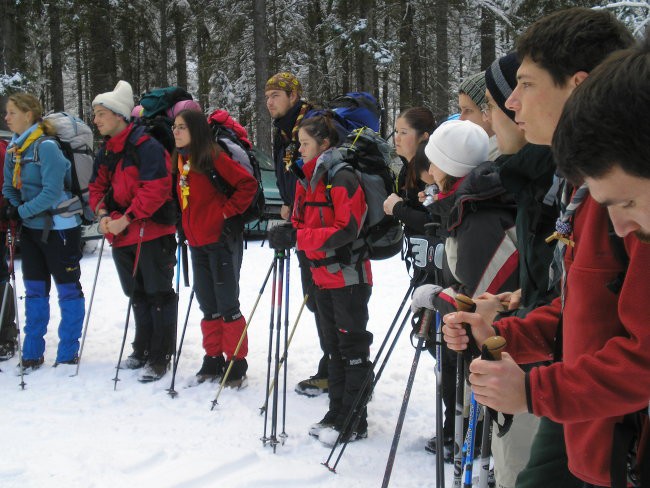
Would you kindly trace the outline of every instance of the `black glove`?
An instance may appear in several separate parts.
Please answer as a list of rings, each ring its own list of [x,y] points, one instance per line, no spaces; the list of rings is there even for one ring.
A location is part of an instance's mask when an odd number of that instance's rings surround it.
[[[5,220],[18,221],[20,220],[20,216],[18,210],[18,208],[12,205],[8,205],[4,210],[4,214]]]
[[[223,224],[221,237],[220,238],[220,242],[224,242],[232,237],[237,235],[243,232],[244,225],[242,219],[240,215],[235,215],[235,216],[225,219]]]
[[[280,250],[289,249],[295,247],[297,231],[290,223],[284,223],[271,228],[268,232],[268,238],[269,244],[273,249]]]

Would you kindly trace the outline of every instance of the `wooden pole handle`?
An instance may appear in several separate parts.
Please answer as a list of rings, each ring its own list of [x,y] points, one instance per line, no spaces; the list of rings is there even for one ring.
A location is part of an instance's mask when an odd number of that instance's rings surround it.
[[[483,347],[483,352],[490,357],[486,357],[483,359],[501,360],[501,354],[505,348],[506,344],[505,338],[498,336],[492,336],[485,340]]]

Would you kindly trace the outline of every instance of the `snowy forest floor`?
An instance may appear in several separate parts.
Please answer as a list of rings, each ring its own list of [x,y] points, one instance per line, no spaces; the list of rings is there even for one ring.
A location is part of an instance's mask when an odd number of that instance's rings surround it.
[[[334,475],[321,465],[330,450],[307,434],[310,424],[319,421],[327,410],[327,397],[306,398],[292,391],[296,383],[314,373],[320,353],[313,317],[309,312],[303,314],[289,351],[287,395],[286,444],[277,446],[277,452],[262,445],[263,419],[259,412],[264,400],[268,353],[271,282],[267,286],[250,326],[248,388],[239,391],[224,390],[214,411],[209,410],[219,385],[207,384],[187,389],[203,358],[200,327],[201,311],[194,301],[176,380],[178,395],[174,400],[166,392],[171,380],[171,372],[160,381],[143,385],[136,380],[138,372],[121,370],[116,392],[112,384],[126,315],[127,299],[121,290],[109,249],[106,245],[100,268],[98,283],[79,375],[71,378],[75,366],[52,368],[57,342],[56,326],[60,318],[54,291],[44,366],[26,378],[26,388],[22,392],[15,372],[18,357],[0,364],[0,425],[4,447],[0,448],[0,485],[4,487],[162,487],[189,488],[224,486],[235,488],[258,487],[380,487],[414,352],[409,342],[407,325],[376,389],[369,410],[369,438],[349,445]],[[435,394],[434,361],[428,353],[422,354],[390,484],[397,488],[435,486],[435,458],[422,449],[435,430]],[[370,358],[373,359],[408,287],[408,276],[398,256],[386,261],[373,262],[374,287],[370,303],[369,330],[375,334]],[[245,252],[240,285],[241,311],[248,317],[273,256],[271,249],[252,241]],[[87,245],[82,262],[82,283],[87,299],[90,295],[99,252],[98,240]],[[291,258],[290,324],[295,320],[302,297],[297,259]],[[179,311],[179,336],[189,301],[190,289],[181,287]],[[16,273],[18,296],[24,295],[19,259]],[[24,302],[19,300],[19,315],[24,326]],[[447,486],[451,483],[452,466],[446,465]],[[131,322],[127,343],[132,340],[133,326]],[[131,351],[128,343],[124,355]]]

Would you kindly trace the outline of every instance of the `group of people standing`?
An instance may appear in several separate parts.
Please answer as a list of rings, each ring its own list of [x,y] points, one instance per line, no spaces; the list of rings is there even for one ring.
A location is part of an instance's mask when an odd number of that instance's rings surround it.
[[[519,37],[515,51],[498,59],[484,72],[468,77],[458,86],[459,119],[437,124],[430,110],[418,106],[403,111],[395,120],[394,143],[405,164],[395,192],[384,201],[384,212],[402,221],[407,237],[434,232],[445,245],[441,271],[435,277],[414,270],[412,310],[437,309],[444,315],[443,393],[445,412],[442,455],[449,461],[453,449],[456,358],[472,342],[480,348],[489,336],[504,335],[508,345],[501,361],[472,360],[468,378],[477,401],[504,414],[515,414],[508,434],[491,439],[497,487],[627,487],[627,475],[648,473],[647,458],[634,473],[628,470],[628,444],[616,444],[624,417],[648,408],[650,377],[646,270],[650,262],[650,170],[647,85],[650,80],[650,35],[639,48],[625,27],[605,11],[574,8],[540,19]],[[96,155],[89,199],[103,233],[112,245],[116,269],[135,316],[133,349],[123,366],[141,370],[140,381],[157,381],[167,372],[176,341],[177,296],[173,289],[178,209],[182,236],[189,243],[196,296],[201,309],[204,356],[198,381],[220,379],[231,361],[230,386],[242,386],[247,373],[245,323],[239,304],[239,275],[243,253],[243,213],[256,195],[257,181],[215,143],[208,122],[196,103],[173,115],[174,152],[170,154],[131,117],[134,105],[130,84],[121,80],[114,89],[93,99],[94,122],[104,141]],[[278,250],[296,248],[307,307],[314,315],[321,350],[315,374],[296,385],[296,393],[312,396],[328,393],[328,411],[308,432],[329,446],[339,439],[354,440],[368,437],[367,401],[355,402],[371,374],[370,346],[374,337],[367,327],[373,272],[360,234],[368,208],[361,183],[354,171],[332,169],[332,151],[342,140],[328,115],[306,116],[313,106],[302,98],[302,87],[296,76],[283,71],[269,78],[265,88],[267,107],[274,122],[273,156],[285,223],[269,230],[269,245]],[[85,303],[80,283],[80,218],[51,212],[70,197],[70,162],[64,157],[35,97],[18,93],[9,98],[6,121],[14,133],[5,158],[3,187],[9,225],[20,219],[26,318],[21,370],[28,373],[43,365],[51,278],[55,280],[61,309],[60,340],[55,364],[76,364]],[[455,297],[461,293],[475,300],[477,313],[456,312]],[[12,357],[16,338],[2,325],[2,358]],[[234,191],[226,195],[210,181],[215,170]],[[355,403],[360,421],[345,425]],[[435,437],[425,447],[436,454]],[[409,264],[412,250],[408,245],[404,256]]]

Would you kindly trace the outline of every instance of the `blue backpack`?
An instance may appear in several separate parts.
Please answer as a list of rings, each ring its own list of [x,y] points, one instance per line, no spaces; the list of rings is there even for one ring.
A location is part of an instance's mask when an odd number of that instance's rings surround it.
[[[379,133],[380,129],[380,120],[383,113],[383,110],[374,96],[367,92],[349,92],[347,94],[337,97],[328,103],[325,108],[311,110],[305,115],[305,119],[318,115],[329,115],[334,122],[338,132],[340,140],[344,141],[348,135],[357,129],[364,128],[372,129],[375,133]]]

